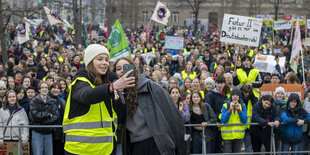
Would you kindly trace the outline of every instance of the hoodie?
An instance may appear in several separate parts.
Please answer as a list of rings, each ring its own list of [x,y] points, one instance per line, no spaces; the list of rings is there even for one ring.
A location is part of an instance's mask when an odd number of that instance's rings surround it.
[[[305,124],[310,121],[310,114],[305,111],[301,105],[301,102],[299,98],[299,95],[295,93],[292,93],[289,97],[287,102],[287,106],[286,108],[281,115],[282,122],[285,123],[281,128],[282,137],[281,137],[283,141],[284,141],[291,144],[295,144],[301,142],[302,136],[302,132],[303,126],[298,126],[297,123],[298,120],[304,120],[305,122],[304,121]],[[296,100],[297,102],[297,104],[295,108],[294,109],[290,108],[289,104],[292,100]]]
[[[221,113],[222,107],[226,98],[227,98],[227,95],[226,94],[222,95],[219,92],[216,88],[213,88],[213,89],[209,91],[204,100],[204,102],[209,104],[217,116],[218,119],[218,122],[220,122],[220,119],[218,117]]]

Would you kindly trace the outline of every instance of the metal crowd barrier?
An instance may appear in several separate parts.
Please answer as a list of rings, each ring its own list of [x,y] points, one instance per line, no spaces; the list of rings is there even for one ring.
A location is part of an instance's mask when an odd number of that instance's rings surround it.
[[[303,153],[310,153],[310,149],[309,151],[290,151],[276,152],[275,145],[274,133],[273,132],[274,128],[272,126],[271,128],[271,147],[270,152],[249,152],[231,153],[211,153],[214,154],[221,154],[230,155],[249,154],[271,154],[276,155],[276,154]],[[32,125],[14,126],[2,126],[4,125],[0,126],[2,128],[6,127],[17,128],[19,129],[18,144],[18,154],[21,155],[22,146],[21,133],[21,128],[61,128],[64,126],[60,125]],[[235,126],[254,125],[261,125],[257,123],[247,123],[245,124],[209,124],[205,127],[214,126]],[[206,151],[205,132],[203,127],[202,134],[202,154],[205,155],[207,154]],[[185,127],[190,127],[201,126],[201,124],[185,124]],[[189,137],[186,137],[189,139],[190,135]],[[283,124],[285,123],[280,123]]]
[[[270,152],[248,152],[230,153],[212,153],[210,154],[232,155],[236,155],[245,154],[243,155],[250,154],[270,154],[274,155],[279,154],[294,154],[292,153],[305,154],[310,153],[310,150],[304,151],[281,151],[277,152],[276,150],[274,134],[273,129],[274,131],[274,127],[271,127],[271,134],[270,141],[271,139],[270,148]],[[207,127],[214,126],[236,126],[253,125],[261,125],[257,123],[248,123],[244,124],[238,123],[234,123],[232,124],[207,124],[206,128]],[[206,127],[203,127],[202,134],[202,153],[203,155],[207,155],[206,150],[205,133],[204,128]],[[185,127],[190,127],[201,126],[201,124],[185,124]],[[286,123],[282,123],[280,124],[284,124]]]

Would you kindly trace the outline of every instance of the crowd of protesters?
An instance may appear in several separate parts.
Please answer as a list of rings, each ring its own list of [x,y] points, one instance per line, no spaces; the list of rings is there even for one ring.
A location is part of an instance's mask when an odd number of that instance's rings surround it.
[[[287,41],[290,37],[282,34],[280,39],[275,39],[274,47],[263,37],[259,48],[218,42],[220,36],[218,30],[202,32],[201,37],[195,38],[190,36],[190,31],[182,31],[181,35],[185,37],[185,44],[183,50],[174,51],[166,49],[158,36],[159,29],[154,28],[148,38],[146,34],[145,29],[141,27],[131,31],[125,31],[131,51],[133,60],[139,70],[140,74],[148,73],[148,78],[162,86],[169,93],[180,113],[185,124],[201,124],[201,126],[187,128],[186,132],[190,135],[190,153],[202,153],[202,140],[206,141],[206,149],[208,153],[218,152],[240,152],[243,145],[246,152],[260,152],[263,144],[266,151],[270,151],[271,126],[275,128],[276,150],[281,151],[295,150],[299,151],[307,150],[310,130],[307,124],[310,118],[310,102],[308,97],[310,93],[310,73],[309,66],[310,50],[309,46],[303,46],[303,54],[305,65],[305,81],[303,81],[302,68],[299,64],[297,73],[293,72],[289,63],[291,51],[291,44],[284,45],[283,40]],[[7,61],[0,64],[0,125],[61,125],[63,121],[64,111],[69,92],[69,86],[79,69],[84,66],[83,59],[85,46],[74,44],[73,31],[66,31],[60,26],[53,27],[41,25],[37,28],[33,28],[30,34],[30,40],[22,45],[16,43],[16,34],[14,29],[7,29],[6,36],[9,57]],[[30,142],[33,154],[64,154],[64,135],[62,129],[44,128],[23,128],[21,138],[24,146],[26,142]],[[259,96],[259,88],[266,83],[277,84],[281,83],[294,84],[303,84],[305,91],[305,99],[301,99],[297,94],[290,94],[287,99],[284,87],[278,87],[273,95]],[[275,56],[277,64],[273,72],[263,73],[254,68],[254,60],[257,53]],[[17,141],[19,133],[17,128],[0,128],[0,147],[4,147],[4,142]],[[106,46],[107,39],[103,30],[98,30],[99,38],[94,38],[89,42]],[[241,126],[234,126],[212,127],[207,125],[218,123],[228,124],[235,123],[249,123],[256,122],[262,125],[252,126],[247,125]],[[156,56],[148,62],[142,56],[146,53],[152,53]],[[281,68],[279,64],[279,59],[282,55],[286,57],[285,67]],[[173,35],[179,32],[177,28],[172,28],[164,35]],[[205,130],[206,138],[202,139],[202,130]],[[118,71],[111,66],[110,71]],[[286,125],[280,125],[282,121]]]

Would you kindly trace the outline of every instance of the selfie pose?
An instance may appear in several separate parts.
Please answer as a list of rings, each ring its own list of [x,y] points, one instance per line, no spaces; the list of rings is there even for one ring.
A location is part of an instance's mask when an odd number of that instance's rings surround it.
[[[147,74],[139,75],[138,69],[134,66],[135,87],[129,88],[123,90],[126,103],[126,120],[123,126],[122,134],[123,154],[128,155],[158,155],[163,154],[165,155],[184,154],[184,122],[173,100],[168,93],[158,84],[152,81]],[[119,77],[124,78],[129,74],[124,74],[127,70],[122,66],[130,65],[134,65],[133,61],[128,58],[119,58],[114,65],[114,70]]]
[[[66,134],[66,139],[65,146],[66,154],[99,154],[106,155],[115,154],[115,148],[116,141],[115,132],[117,128],[117,120],[121,110],[121,103],[119,103],[119,97],[116,90],[136,86],[133,84],[135,77],[127,78],[126,77],[130,72],[122,78],[118,79],[114,73],[110,73],[109,68],[109,51],[104,46],[97,44],[90,44],[85,50],[84,57],[85,69],[81,68],[73,80],[73,81],[69,87],[70,89],[64,115],[63,126],[64,131]]]

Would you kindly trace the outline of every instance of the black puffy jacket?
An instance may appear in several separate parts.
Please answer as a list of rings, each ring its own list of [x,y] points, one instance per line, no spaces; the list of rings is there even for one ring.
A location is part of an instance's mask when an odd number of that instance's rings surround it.
[[[55,100],[48,96],[45,103],[43,100],[40,95],[39,93],[36,97],[31,100],[30,105],[30,109],[29,116],[31,121],[30,124],[33,125],[54,125],[60,117],[58,109],[56,106],[55,102],[57,102]],[[54,129],[52,128],[33,128],[33,130],[42,134],[47,134],[53,132]]]

